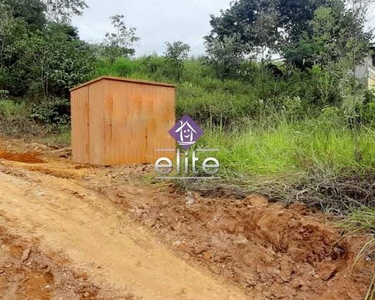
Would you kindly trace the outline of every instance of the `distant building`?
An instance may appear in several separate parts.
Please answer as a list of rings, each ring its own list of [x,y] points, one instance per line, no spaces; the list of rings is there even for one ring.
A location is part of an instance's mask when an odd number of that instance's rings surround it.
[[[361,64],[356,67],[355,73],[355,77],[359,80],[363,82],[364,86],[368,89],[370,89],[375,88],[375,47],[371,47],[371,50],[369,55],[365,58]]]
[[[356,69],[355,70],[355,76],[359,81],[363,83],[363,84],[366,89],[370,89],[375,88],[375,45],[370,47],[370,54],[365,58],[364,59],[361,64],[357,65]],[[277,54],[278,55],[274,55],[271,59],[271,64],[275,64],[275,65],[286,62],[285,61],[285,60],[281,55]],[[351,69],[348,74],[353,74]]]

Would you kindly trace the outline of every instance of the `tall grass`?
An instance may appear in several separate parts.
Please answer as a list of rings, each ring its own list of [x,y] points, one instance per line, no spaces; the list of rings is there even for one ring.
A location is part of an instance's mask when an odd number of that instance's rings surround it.
[[[111,64],[108,60],[98,59],[96,65],[96,71],[93,77],[104,75],[110,75],[172,83],[177,86],[177,115],[189,114],[196,121],[202,124],[209,121],[213,124],[228,126],[238,123],[243,119],[248,118],[258,120],[271,109],[281,109],[287,105],[290,99],[300,99],[301,109],[313,110],[320,99],[319,87],[311,83],[311,77],[296,70],[296,71],[282,79],[278,79],[266,72],[260,77],[261,70],[257,64],[246,63],[239,71],[242,75],[237,78],[222,80],[216,77],[212,70],[207,66],[202,58],[185,60],[181,81],[177,80],[173,69],[164,57],[150,56],[134,59],[122,58]]]
[[[347,231],[351,235],[361,233],[369,233],[373,235],[366,244],[362,248],[354,260],[353,267],[362,259],[370,255],[373,255],[375,251],[375,210],[370,208],[361,208],[363,209],[356,210],[350,213],[339,225]],[[372,279],[366,295],[364,300],[373,300],[375,296],[375,270],[372,270]]]
[[[310,119],[296,123],[291,123],[284,121],[276,125],[265,128],[255,124],[237,132],[226,132],[215,129],[206,131],[203,144],[210,148],[219,148],[220,152],[217,155],[226,174],[269,175],[282,175],[313,171],[329,172],[335,174],[350,171],[361,172],[365,169],[372,171],[375,167],[375,132],[371,129],[362,129],[360,143],[362,158],[358,161],[354,155],[355,145],[352,131],[346,127],[334,127],[327,133],[324,128],[314,126]]]
[[[182,81],[176,81],[173,73],[164,57],[151,56],[134,59],[119,59],[112,64],[102,58],[98,60],[95,75],[111,75],[170,82],[177,84],[177,117],[187,114],[206,129],[203,140],[199,142],[198,147],[219,148],[218,158],[221,163],[223,176],[236,176],[240,174],[244,176],[269,175],[273,176],[306,173],[317,171],[336,174],[342,172],[362,172],[375,169],[375,137],[373,128],[362,127],[360,131],[359,148],[360,157],[356,157],[354,134],[344,113],[344,109],[331,107],[322,109],[322,97],[319,93],[318,78],[320,72],[302,72],[296,71],[282,79],[273,78],[269,73],[259,77],[259,65],[249,63],[242,66],[240,71],[242,75],[235,79],[219,80],[201,58],[185,60]],[[339,95],[331,97],[337,99]]]

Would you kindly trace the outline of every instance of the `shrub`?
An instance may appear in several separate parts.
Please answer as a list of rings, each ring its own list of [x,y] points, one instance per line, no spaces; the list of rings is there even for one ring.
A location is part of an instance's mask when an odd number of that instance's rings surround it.
[[[31,113],[30,117],[39,122],[53,126],[59,127],[65,125],[69,124],[70,120],[70,101],[66,99],[52,98],[47,101],[43,101],[42,103],[36,104],[31,105]]]

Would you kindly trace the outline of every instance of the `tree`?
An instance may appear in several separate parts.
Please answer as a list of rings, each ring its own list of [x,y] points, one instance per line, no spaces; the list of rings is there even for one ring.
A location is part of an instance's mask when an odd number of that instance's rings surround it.
[[[38,0],[0,0],[0,7],[4,9],[0,22],[0,89],[9,91],[13,96],[23,96],[27,94],[36,99],[46,99],[50,96],[67,97],[69,88],[87,79],[93,68],[93,57],[86,44],[79,40],[77,29],[67,24],[51,22],[45,18],[47,7]]]
[[[212,27],[211,33],[206,39],[213,36],[221,37],[230,36],[234,33],[240,34],[241,40],[245,43],[251,43],[252,46],[259,46],[262,42],[257,34],[256,30],[250,30],[266,14],[271,14],[277,16],[273,25],[268,28],[268,34],[279,40],[282,38],[280,31],[284,32],[284,38],[293,39],[298,38],[301,32],[306,32],[309,28],[309,22],[313,19],[315,11],[318,7],[328,5],[330,0],[302,0],[298,1],[286,0],[239,0],[232,2],[229,9],[222,11],[220,16],[216,17],[212,15],[210,23]],[[277,45],[270,45],[278,49]]]
[[[277,49],[277,44],[281,36],[277,28],[280,17],[280,13],[274,5],[275,4],[271,2],[266,5],[260,5],[259,7],[258,16],[254,22],[252,26],[247,26],[246,31],[247,32],[256,39],[256,43],[253,44],[253,48],[256,53],[261,55],[261,60],[263,64],[265,63],[267,50],[273,50]]]
[[[355,33],[357,42],[356,47],[355,63],[358,64],[366,54],[368,50],[372,36],[372,32],[366,32],[364,28],[365,18],[358,15],[348,8],[344,2],[338,0],[332,2],[330,7],[320,7],[315,11],[313,20],[311,20],[309,24],[312,32],[304,32],[297,43],[287,45],[283,48],[285,58],[289,61],[301,68],[310,67],[315,64],[325,67],[331,66],[343,60],[353,52],[353,47],[352,38]]]
[[[29,96],[35,96],[32,98],[42,98],[47,99],[51,96],[64,97],[68,97],[68,89],[84,81],[88,80],[93,71],[93,66],[94,58],[89,47],[86,43],[79,40],[76,33],[76,29],[68,25],[53,23],[46,27],[44,31],[33,34],[30,38],[27,52],[23,59],[23,64],[28,66],[27,70],[28,78],[27,80],[30,84]]]
[[[352,100],[352,104],[348,111],[349,119],[352,125],[355,144],[354,156],[357,161],[360,161],[362,157],[360,147],[360,129],[361,125],[359,121],[361,119],[361,115],[359,107],[362,105],[362,99],[364,90],[359,90],[359,86],[355,74],[357,64],[362,55],[367,52],[370,45],[369,43],[373,36],[371,31],[364,39],[363,34],[369,5],[374,3],[374,0],[347,0],[346,4],[348,8],[347,14],[350,21],[348,24],[348,30],[345,37],[347,40],[346,46],[348,51],[343,59],[341,64],[344,69],[351,69],[351,75],[347,71],[343,81],[345,82],[345,77],[351,76],[350,80],[346,80],[346,82],[351,84],[346,84],[346,91],[345,91]]]
[[[12,19],[21,20],[21,19],[29,26],[31,30],[42,29],[46,22],[46,18],[45,14],[47,8],[44,3],[39,0],[0,0],[0,5],[4,6],[2,10],[4,14],[8,14]]]
[[[13,13],[13,18],[22,18],[27,24],[37,26],[39,29],[45,25],[47,19],[50,21],[60,23],[69,23],[72,16],[82,14],[84,9],[88,7],[84,0],[0,0],[0,4],[4,4],[10,7]]]
[[[218,40],[222,41],[234,36],[242,45],[243,55],[250,55],[257,52],[264,52],[264,49],[284,52],[285,49],[289,49],[299,42],[304,33],[311,34],[312,30],[310,22],[313,19],[315,10],[321,6],[329,6],[333,0],[303,0],[299,1],[283,0],[239,0],[231,3],[229,10],[221,11],[221,15],[217,17],[211,16],[210,22],[212,29],[209,35],[205,37],[207,48],[212,47],[212,43]]]
[[[88,7],[84,0],[42,0],[46,8],[46,14],[49,19],[54,22],[61,23],[69,23],[72,16],[77,15],[82,15],[84,9],[88,8]]]
[[[207,56],[207,63],[215,72],[217,77],[221,79],[230,78],[235,77],[239,69],[240,65],[244,60],[244,56],[246,45],[242,45],[239,35],[233,35],[229,37],[225,36],[223,39],[217,38],[211,38],[209,42],[206,42]]]
[[[14,18],[15,10],[9,5],[3,2],[0,2],[0,8],[2,11],[2,16],[0,20],[0,90],[8,90],[15,91],[18,84],[18,93],[22,93],[24,91],[23,87],[23,83],[19,80],[24,73],[22,68],[18,64],[19,60],[23,53],[23,49],[20,49],[21,42],[26,39],[27,39],[28,27],[27,23],[21,18]]]
[[[94,57],[91,50],[87,44],[79,39],[77,29],[69,25],[70,17],[75,14],[80,14],[86,6],[83,0],[0,0],[1,17],[0,22],[0,91],[8,93],[14,96],[22,97],[34,103],[31,105],[32,117],[44,122],[60,124],[66,124],[69,120],[69,103],[68,98],[69,88],[90,79],[93,69]]]
[[[166,43],[167,48],[166,51],[165,56],[168,62],[172,68],[173,69],[174,77],[179,81],[180,81],[182,76],[184,65],[183,66],[184,60],[186,60],[187,59],[190,51],[190,46],[187,44],[180,41],[179,41],[171,43],[167,42]]]
[[[113,26],[116,32],[110,33],[106,33],[106,39],[102,43],[103,51],[103,55],[109,58],[110,62],[113,63],[117,58],[121,57],[125,57],[133,55],[135,51],[132,46],[135,42],[141,39],[135,35],[136,28],[128,28],[125,24],[123,15],[117,15],[110,17]]]

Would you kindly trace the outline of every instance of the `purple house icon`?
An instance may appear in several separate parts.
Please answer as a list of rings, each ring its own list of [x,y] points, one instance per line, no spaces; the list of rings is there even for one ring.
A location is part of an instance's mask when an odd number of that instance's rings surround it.
[[[176,131],[176,133],[180,132],[180,145],[191,145],[195,143],[194,135],[198,132],[189,124],[189,122],[188,121],[184,122],[180,121],[181,125]]]
[[[184,150],[188,150],[191,146],[195,144],[198,139],[203,135],[203,131],[189,116],[185,115],[170,131],[171,136],[173,137]]]

